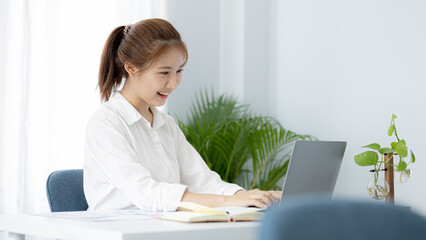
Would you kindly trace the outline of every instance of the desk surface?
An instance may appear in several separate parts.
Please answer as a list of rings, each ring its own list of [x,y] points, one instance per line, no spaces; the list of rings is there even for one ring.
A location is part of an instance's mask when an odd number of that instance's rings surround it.
[[[232,222],[198,223],[184,223],[174,222],[156,219],[140,219],[113,221],[95,222],[80,220],[67,219],[45,216],[39,216],[27,214],[10,214],[8,215],[0,215],[0,231],[5,231],[19,236],[28,235],[52,238],[69,239],[92,239],[115,240],[154,239],[171,239],[175,240],[206,239],[223,240],[230,239],[234,240],[243,239],[257,239],[257,232],[260,222]]]

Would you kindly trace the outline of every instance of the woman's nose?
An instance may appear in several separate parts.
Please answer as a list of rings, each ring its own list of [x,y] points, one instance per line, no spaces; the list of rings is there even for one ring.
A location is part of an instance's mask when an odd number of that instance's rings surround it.
[[[168,81],[168,87],[172,89],[175,89],[176,88],[178,84],[177,83],[177,74],[175,74],[171,76],[170,77]]]

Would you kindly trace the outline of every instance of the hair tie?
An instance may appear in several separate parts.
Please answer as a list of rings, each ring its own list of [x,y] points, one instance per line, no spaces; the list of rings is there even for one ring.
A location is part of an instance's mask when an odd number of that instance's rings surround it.
[[[129,25],[126,25],[123,31],[123,34],[126,35],[127,34],[129,29],[131,25],[132,24],[127,24]]]

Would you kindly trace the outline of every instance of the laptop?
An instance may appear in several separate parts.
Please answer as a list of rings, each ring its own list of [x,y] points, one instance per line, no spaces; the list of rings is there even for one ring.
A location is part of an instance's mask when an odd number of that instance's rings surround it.
[[[343,141],[296,141],[292,155],[289,164],[287,173],[284,180],[281,200],[284,200],[289,197],[304,194],[319,194],[327,196],[332,196],[347,143]]]

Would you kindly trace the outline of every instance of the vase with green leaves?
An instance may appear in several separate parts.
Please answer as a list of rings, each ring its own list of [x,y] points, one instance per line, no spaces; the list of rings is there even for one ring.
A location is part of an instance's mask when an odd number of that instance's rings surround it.
[[[179,120],[179,124],[187,139],[200,154],[210,169],[218,173],[224,181],[238,184],[246,189],[281,190],[280,180],[285,176],[293,145],[298,140],[313,140],[313,136],[305,135],[300,135],[288,130],[284,129],[276,118],[265,116],[259,116],[252,113],[249,106],[238,102],[235,97],[224,94],[216,97],[213,91],[209,92],[205,90],[200,92],[192,105],[190,113],[185,122]]]
[[[373,179],[368,186],[368,193],[375,199],[382,199],[387,196],[389,189],[388,184],[385,180],[382,185],[378,182],[382,180],[382,178],[378,176],[385,171],[394,171],[396,176],[394,179],[398,182],[403,182],[409,179],[411,175],[411,171],[409,167],[410,164],[415,162],[415,155],[411,149],[409,154],[407,145],[405,140],[400,138],[397,131],[395,123],[396,116],[392,114],[389,128],[387,133],[389,137],[395,136],[395,140],[391,142],[389,147],[383,147],[376,143],[372,143],[362,147],[371,149],[354,156],[354,162],[360,166],[371,166],[374,168],[369,171],[373,173]],[[410,158],[408,161],[407,159],[410,154]]]

